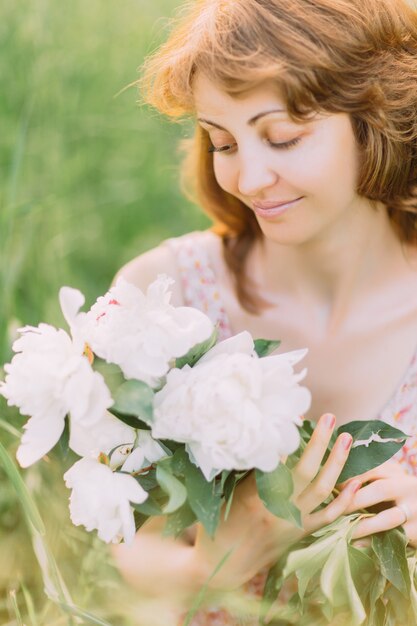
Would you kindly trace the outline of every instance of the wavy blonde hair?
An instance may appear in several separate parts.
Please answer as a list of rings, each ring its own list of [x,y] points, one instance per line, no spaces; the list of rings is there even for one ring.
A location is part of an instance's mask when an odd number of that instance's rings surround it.
[[[197,0],[184,6],[178,14],[167,42],[146,60],[140,85],[146,101],[164,114],[176,119],[194,113],[192,82],[196,73],[202,73],[230,95],[238,96],[267,82],[275,84],[283,97],[290,116],[296,121],[304,121],[312,112],[349,113],[361,157],[361,165],[357,191],[360,195],[385,204],[393,224],[404,241],[417,244],[417,11],[403,0]],[[253,213],[240,201],[220,188],[214,176],[212,156],[208,151],[210,143],[207,132],[197,126],[194,139],[188,143],[183,171],[195,198],[214,220],[214,227],[223,239],[225,259],[234,276],[237,294],[242,306],[252,312],[259,312],[265,303],[247,278],[244,262],[255,241],[263,236]]]

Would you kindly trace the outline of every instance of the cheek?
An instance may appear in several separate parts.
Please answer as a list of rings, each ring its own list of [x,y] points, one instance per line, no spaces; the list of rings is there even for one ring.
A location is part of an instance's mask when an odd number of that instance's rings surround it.
[[[359,155],[351,128],[345,124],[341,125],[339,120],[339,127],[328,127],[316,136],[303,156],[304,165],[303,170],[305,174],[304,181],[308,188],[322,194],[323,192],[331,198],[355,195],[357,186],[359,163]],[[305,167],[308,162],[308,168]]]
[[[222,155],[222,158],[219,158],[219,155],[213,154],[213,169],[216,180],[219,186],[225,191],[229,193],[236,193],[236,175],[235,168],[232,163],[230,158],[229,160]]]

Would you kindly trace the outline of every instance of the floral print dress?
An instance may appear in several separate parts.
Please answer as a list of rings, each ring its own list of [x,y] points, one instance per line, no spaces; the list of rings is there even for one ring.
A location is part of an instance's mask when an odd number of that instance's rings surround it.
[[[209,232],[197,232],[171,239],[165,242],[174,253],[180,274],[185,305],[196,307],[206,313],[214,323],[218,324],[219,340],[225,339],[233,334],[229,319],[221,301],[215,275],[210,265],[206,250],[204,238],[213,235]],[[396,391],[376,418],[399,428],[410,435],[406,444],[395,457],[409,473],[417,475],[417,349]],[[244,620],[234,617],[225,609],[215,607],[199,611],[194,617],[190,626],[256,626],[259,622],[257,618]],[[258,574],[244,586],[243,593],[249,597],[261,598],[266,579],[266,570]]]

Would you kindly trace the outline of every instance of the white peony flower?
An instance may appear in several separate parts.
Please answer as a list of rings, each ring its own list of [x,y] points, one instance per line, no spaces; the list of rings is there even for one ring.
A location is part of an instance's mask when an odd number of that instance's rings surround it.
[[[226,468],[240,470],[258,468],[264,471],[272,471],[277,467],[281,458],[295,451],[299,447],[300,439],[297,426],[301,425],[301,415],[309,408],[311,400],[310,391],[298,384],[306,372],[294,373],[293,366],[306,355],[305,350],[259,358],[254,352],[253,340],[249,333],[245,332],[220,343],[204,355],[193,368],[172,369],[168,374],[166,385],[155,396],[155,408],[152,435],[157,438],[164,438],[186,443],[191,458],[201,469],[207,480]]]
[[[64,285],[59,292],[59,300],[62,313],[70,329],[73,342],[79,352],[83,352],[86,342],[84,326],[86,322],[86,313],[78,311],[85,304],[85,296],[78,290]]]
[[[136,437],[136,431],[132,428],[108,412],[105,412],[99,420],[91,424],[80,421],[72,420],[70,427],[70,435],[69,444],[70,448],[80,456],[97,456],[101,453],[108,455],[110,451],[117,447],[124,446],[131,450]]]
[[[102,418],[104,411],[113,404],[110,393],[101,375],[93,371],[87,359],[80,351],[80,343],[74,343],[66,332],[45,324],[41,324],[37,327],[26,326],[19,331],[22,336],[14,342],[13,349],[16,353],[10,364],[5,364],[6,380],[0,383],[0,394],[4,396],[10,405],[19,407],[21,414],[31,416],[25,426],[25,431],[16,455],[21,467],[27,467],[38,460],[54,447],[62,434],[65,424],[65,416],[70,413],[72,421],[87,425],[93,424]]]
[[[113,472],[111,468],[91,458],[84,458],[77,462],[65,473],[64,478],[67,487],[72,489],[70,500],[70,514],[72,522],[76,525],[84,525],[88,532],[97,529],[98,535],[103,541],[117,543],[123,538],[127,544],[133,540],[135,532],[134,514],[129,502],[140,503],[145,501],[148,494],[133,477],[123,473]]]
[[[101,297],[81,321],[84,333],[95,354],[109,362],[117,364],[122,370],[126,378],[142,380],[152,386],[157,386],[170,367],[172,359],[183,356],[194,346],[209,339],[214,331],[213,324],[205,314],[191,307],[173,307],[170,303],[171,294],[169,288],[173,281],[165,276],[160,276],[148,288],[146,296],[140,289],[120,278],[105,296]]]
[[[122,471],[129,472],[136,472],[155,463],[169,454],[161,445],[160,443],[154,440],[150,432],[139,428],[134,450],[129,454],[122,467]]]

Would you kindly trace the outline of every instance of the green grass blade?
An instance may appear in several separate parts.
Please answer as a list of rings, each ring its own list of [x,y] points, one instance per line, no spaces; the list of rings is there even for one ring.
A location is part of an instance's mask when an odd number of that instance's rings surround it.
[[[21,432],[4,419],[0,418],[0,427],[4,429],[6,431],[13,436],[14,436],[19,439],[21,438]]]
[[[33,599],[24,583],[22,581],[21,587],[25,601],[28,616],[30,620],[32,626],[41,626],[41,625],[37,617],[34,605]]]
[[[105,621],[82,609],[73,604],[59,603],[59,605],[63,611],[77,617],[82,618],[83,624],[86,622],[90,624],[94,624],[98,626],[113,626],[109,622]]]
[[[9,593],[9,597],[11,602],[11,606],[15,615],[16,619],[17,626],[24,626],[24,625],[20,611],[18,605],[16,597],[16,591],[12,589]]]
[[[31,527],[43,536],[45,533],[45,527],[38,511],[37,507],[28,490],[17,468],[11,459],[3,445],[0,442],[0,462],[16,491],[27,520]]]
[[[200,590],[190,610],[187,614],[183,626],[189,626],[193,618],[200,607],[202,603],[207,592],[208,586],[211,581],[218,572],[224,565],[232,553],[234,548],[228,551],[218,564],[210,576]]]

